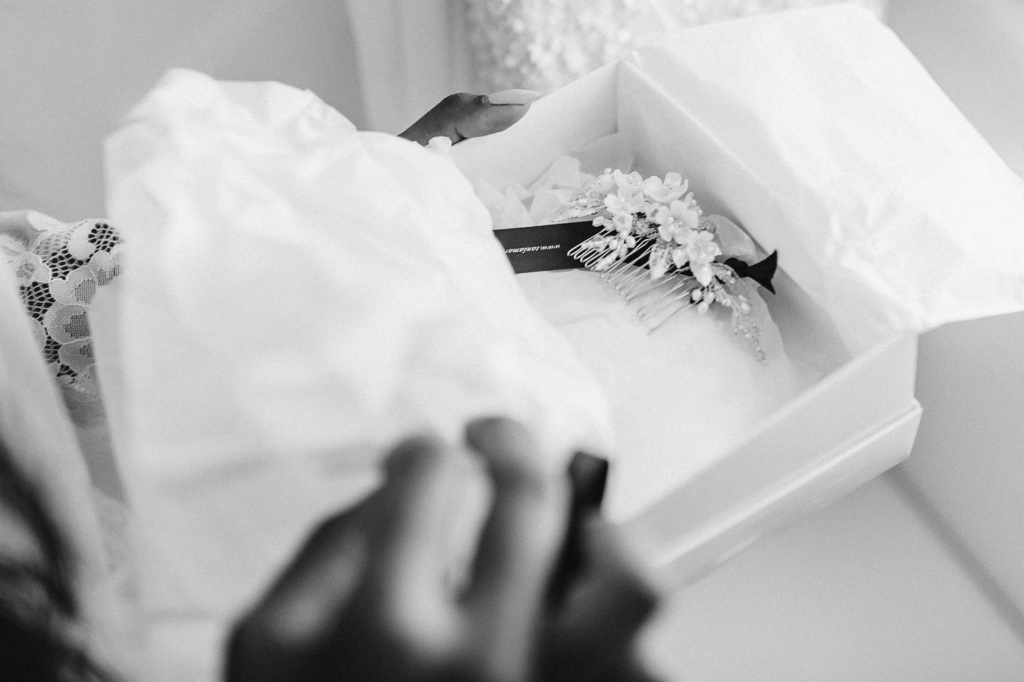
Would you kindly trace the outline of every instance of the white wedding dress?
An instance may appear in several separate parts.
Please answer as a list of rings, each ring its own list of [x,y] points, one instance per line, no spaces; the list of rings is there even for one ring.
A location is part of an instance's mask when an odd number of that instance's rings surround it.
[[[475,85],[486,93],[511,88],[529,88],[547,92],[562,86],[676,28],[689,27],[766,12],[828,4],[838,0],[465,0],[467,26]],[[882,16],[887,0],[853,0],[858,4],[868,7]]]
[[[346,0],[354,44],[362,104],[368,129],[398,133],[447,94],[460,91],[491,93],[510,88],[532,88],[547,93],[673,30],[756,14],[833,3],[838,0],[415,0]],[[888,0],[851,0],[883,16]]]

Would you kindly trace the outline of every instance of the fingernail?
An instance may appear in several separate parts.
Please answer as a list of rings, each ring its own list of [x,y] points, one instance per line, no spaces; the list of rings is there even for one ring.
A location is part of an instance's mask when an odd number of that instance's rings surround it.
[[[489,455],[491,460],[497,464],[507,459],[518,459],[529,456],[535,448],[532,437],[523,425],[516,421],[508,418],[496,417],[483,417],[474,419],[466,425],[465,434],[467,444],[473,449],[481,453]]]
[[[582,452],[576,452],[567,467],[572,489],[570,514],[563,547],[549,583],[548,604],[553,613],[561,609],[573,585],[587,567],[588,559],[583,537],[585,520],[599,511],[604,495],[607,479],[609,464],[607,460]]]
[[[596,511],[600,509],[604,496],[607,482],[609,463],[605,459],[581,452],[576,452],[569,465],[568,471],[573,490],[573,506],[582,510]]]
[[[444,455],[444,443],[434,436],[424,435],[410,437],[398,443],[387,455],[384,462],[384,469],[389,477],[396,475],[418,466],[439,461]]]
[[[521,89],[509,89],[492,94],[487,96],[488,103],[492,105],[525,105],[531,103],[540,97],[542,93],[538,91]]]

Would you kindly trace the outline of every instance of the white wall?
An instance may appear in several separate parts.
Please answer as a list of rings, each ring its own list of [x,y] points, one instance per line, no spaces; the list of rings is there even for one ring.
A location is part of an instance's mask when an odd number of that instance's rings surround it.
[[[64,220],[104,215],[101,141],[168,67],[197,68],[221,79],[272,79],[311,89],[361,126],[365,121],[346,4],[338,0],[4,0],[0,2],[0,210],[34,208]]]

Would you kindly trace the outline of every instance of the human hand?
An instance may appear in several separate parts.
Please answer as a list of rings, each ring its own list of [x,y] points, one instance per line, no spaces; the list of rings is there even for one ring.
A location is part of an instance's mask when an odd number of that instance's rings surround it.
[[[449,95],[406,130],[398,135],[425,146],[433,137],[447,136],[455,144],[464,139],[492,134],[506,129],[521,119],[529,109],[531,104],[541,93],[527,90],[510,90],[488,96],[463,93]]]
[[[569,514],[572,496],[567,478],[545,476],[538,465],[538,448],[526,430],[509,420],[491,419],[472,422],[466,432],[468,446],[483,460],[494,495],[466,581],[456,587],[448,578],[451,525],[450,503],[465,488],[456,453],[435,439],[413,439],[400,444],[387,456],[385,484],[360,505],[323,523],[265,597],[235,628],[228,654],[229,682],[361,680],[648,680],[631,651],[635,634],[657,604],[654,593],[630,566],[605,526],[592,512]],[[566,560],[578,552],[583,562],[566,569]],[[576,540],[565,541],[569,525]]]

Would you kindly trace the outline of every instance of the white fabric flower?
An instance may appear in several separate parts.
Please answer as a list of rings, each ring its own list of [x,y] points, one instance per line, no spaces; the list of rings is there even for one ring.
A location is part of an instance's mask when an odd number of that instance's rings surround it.
[[[698,228],[700,213],[695,205],[689,202],[676,199],[667,206],[659,206],[652,219],[659,225],[659,234],[663,240],[681,244],[689,240],[691,232]]]
[[[605,205],[612,213],[621,212],[633,214],[643,209],[645,204],[645,197],[641,186],[626,185],[616,189],[615,193],[609,195],[605,197]]]
[[[604,206],[611,217],[611,222],[620,233],[625,235],[631,232],[634,226],[634,216],[645,208],[645,199],[642,186],[642,177],[637,173],[624,174],[618,170],[603,174],[595,182],[600,192],[604,194],[603,201]]]
[[[660,244],[653,247],[649,257],[648,265],[652,279],[659,279],[664,276],[667,272],[671,262],[670,257],[670,249]]]
[[[436,136],[429,140],[426,146],[427,149],[435,152],[447,155],[450,151],[453,143],[449,137],[445,136]]]
[[[603,173],[598,177],[596,183],[602,194],[616,194],[621,191],[634,192],[642,191],[643,179],[642,175],[635,171],[627,174],[618,169]]]
[[[687,240],[672,250],[672,260],[675,265],[680,268],[688,264],[693,275],[701,285],[705,287],[709,285],[713,277],[711,264],[716,256],[721,255],[721,250],[710,231],[690,231]]]
[[[671,172],[666,175],[664,180],[655,176],[651,177],[644,181],[643,188],[645,195],[650,199],[658,204],[667,206],[679,199],[688,192],[688,181],[683,181],[681,174],[675,172]]]

